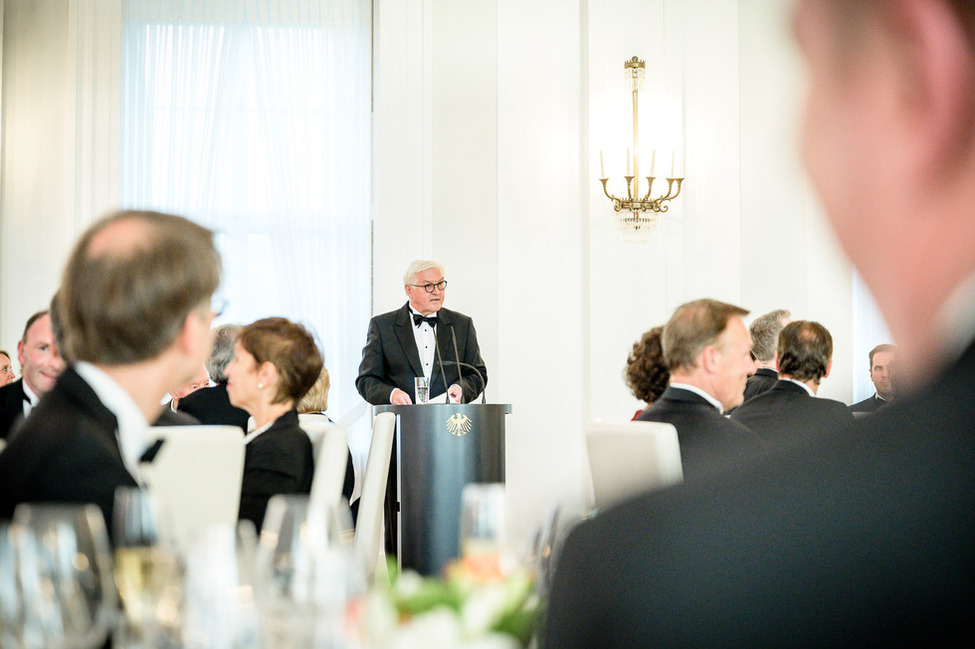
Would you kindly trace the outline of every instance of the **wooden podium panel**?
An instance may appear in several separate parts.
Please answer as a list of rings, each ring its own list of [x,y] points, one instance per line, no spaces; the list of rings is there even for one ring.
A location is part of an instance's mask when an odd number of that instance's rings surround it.
[[[445,562],[457,556],[462,488],[470,482],[505,482],[505,445],[504,416],[511,411],[510,404],[426,404],[401,406],[385,405],[375,406],[375,412],[394,412],[397,424],[387,492],[387,534],[393,533],[396,551],[401,567],[414,569],[425,575],[439,574]]]

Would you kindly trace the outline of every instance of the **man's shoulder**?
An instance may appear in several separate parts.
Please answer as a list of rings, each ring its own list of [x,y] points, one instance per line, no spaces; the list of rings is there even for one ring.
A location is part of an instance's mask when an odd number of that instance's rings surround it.
[[[0,388],[0,409],[9,403],[18,404],[22,402],[24,393],[22,383],[23,379],[21,378],[7,385]]]
[[[850,405],[848,408],[851,412],[871,412],[879,407],[878,400],[875,395],[871,395],[871,396],[863,400]]]

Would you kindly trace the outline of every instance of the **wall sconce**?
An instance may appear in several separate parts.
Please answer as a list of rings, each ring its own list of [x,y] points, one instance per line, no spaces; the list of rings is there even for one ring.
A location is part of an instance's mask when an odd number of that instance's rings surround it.
[[[607,185],[609,179],[605,172],[602,150],[600,153],[600,179],[605,195],[610,199],[617,214],[617,224],[625,233],[636,239],[644,238],[654,228],[658,220],[658,215],[668,210],[667,202],[678,197],[684,177],[674,177],[674,157],[672,153],[670,176],[663,179],[667,182],[666,192],[656,197],[651,197],[655,179],[656,149],[652,153],[646,193],[640,198],[638,103],[638,95],[645,77],[645,62],[635,56],[624,63],[624,74],[627,84],[632,90],[633,132],[632,149],[627,149],[626,173],[624,177],[626,182],[626,198],[618,197],[609,193]]]

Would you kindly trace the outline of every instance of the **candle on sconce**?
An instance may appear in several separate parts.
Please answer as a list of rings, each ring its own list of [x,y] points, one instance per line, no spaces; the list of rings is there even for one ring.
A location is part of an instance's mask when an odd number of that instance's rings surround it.
[[[656,149],[652,149],[651,163],[650,167],[650,171],[649,175],[654,178],[655,167]]]
[[[605,170],[603,150],[599,150],[600,170],[600,178],[607,178]]]
[[[670,174],[669,178],[674,178],[675,162],[675,151],[672,151],[671,165]]]
[[[631,151],[628,147],[626,150],[626,176],[632,176],[632,164]]]

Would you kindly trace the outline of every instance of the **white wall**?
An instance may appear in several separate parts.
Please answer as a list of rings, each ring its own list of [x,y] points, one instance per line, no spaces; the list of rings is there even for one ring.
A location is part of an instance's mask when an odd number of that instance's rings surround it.
[[[518,523],[526,529],[557,499],[576,507],[589,498],[582,435],[586,419],[627,419],[637,406],[620,377],[630,345],[646,328],[663,323],[678,304],[707,295],[743,305],[756,315],[781,306],[828,325],[837,341],[836,364],[822,394],[850,400],[850,269],[834,244],[803,177],[795,145],[803,77],[788,29],[788,4],[773,0],[497,0],[493,3],[414,0],[408,10],[390,0],[380,4],[378,15],[397,13],[402,29],[399,55],[384,52],[379,61],[398,73],[379,72],[377,89],[378,169],[388,168],[381,149],[392,146],[397,160],[391,167],[410,173],[419,203],[383,200],[394,195],[380,176],[378,183],[376,267],[377,312],[400,304],[400,269],[417,251],[448,261],[449,303],[475,317],[490,373],[489,400],[514,404],[508,420],[508,485],[519,505]],[[619,179],[631,128],[630,97],[622,81],[622,62],[635,54],[647,61],[647,85],[641,96],[641,140],[677,149],[687,180],[682,193],[647,243],[627,243],[616,229],[612,209],[598,183],[598,150],[605,150],[608,174]],[[398,89],[404,76],[423,81],[406,89],[412,100],[384,106],[384,78]],[[383,139],[392,121],[403,131],[414,147]],[[411,112],[408,126],[399,105]]]

